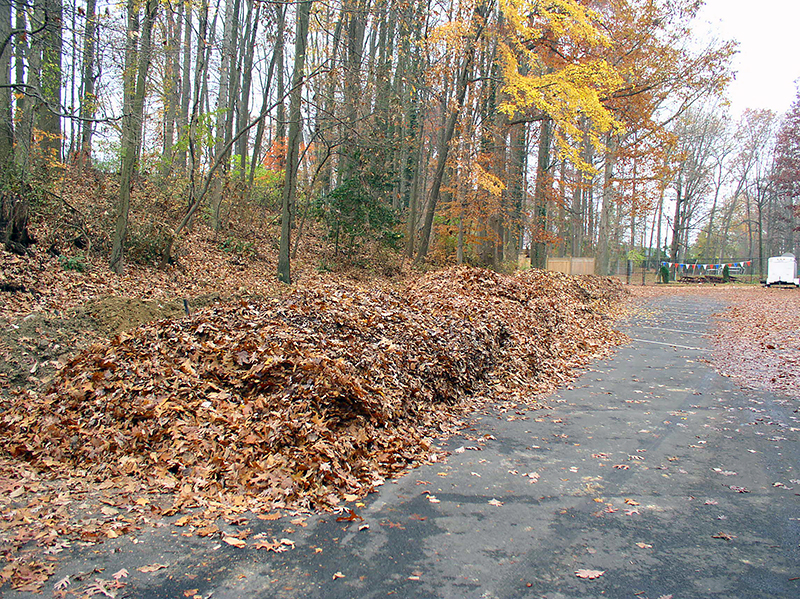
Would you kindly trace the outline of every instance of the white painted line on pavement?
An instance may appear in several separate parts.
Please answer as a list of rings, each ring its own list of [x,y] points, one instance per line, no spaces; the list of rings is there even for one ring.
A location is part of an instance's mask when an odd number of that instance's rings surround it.
[[[704,351],[704,348],[694,347],[681,345],[670,343],[635,338],[631,338],[632,340],[637,342],[648,343],[666,346],[677,348],[700,351]]]
[[[643,325],[638,325],[643,328],[648,328],[655,329],[668,332],[672,332],[689,335],[702,336],[706,334],[694,331],[689,331],[674,329],[659,327]]]

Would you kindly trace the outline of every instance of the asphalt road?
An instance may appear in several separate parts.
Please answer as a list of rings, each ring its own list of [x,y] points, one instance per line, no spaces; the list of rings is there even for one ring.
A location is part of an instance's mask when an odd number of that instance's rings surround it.
[[[705,335],[720,304],[706,298],[679,296],[655,301],[624,327],[633,341],[586,371],[573,385],[547,400],[552,409],[495,411],[477,415],[466,435],[446,441],[451,453],[446,462],[424,466],[385,486],[354,508],[354,521],[337,521],[337,514],[308,517],[301,525],[254,520],[246,524],[254,535],[292,539],[296,546],[282,553],[235,548],[209,539],[185,538],[175,526],[161,526],[132,540],[123,538],[77,553],[61,567],[52,580],[84,571],[83,580],[111,579],[111,573],[125,566],[130,573],[117,597],[168,598],[376,598],[380,597],[581,599],[800,598],[800,403],[774,394],[742,390],[730,379],[718,375],[709,363],[711,342]],[[135,568],[156,561],[169,567],[143,574]],[[576,576],[581,570],[603,572],[593,579]]]

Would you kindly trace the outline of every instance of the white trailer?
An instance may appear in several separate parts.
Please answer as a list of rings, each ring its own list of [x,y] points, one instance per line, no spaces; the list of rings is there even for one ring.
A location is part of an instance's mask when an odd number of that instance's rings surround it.
[[[784,284],[793,285],[800,288],[800,278],[797,277],[797,264],[795,254],[788,253],[778,257],[770,257],[768,260],[768,273],[765,286],[769,287],[775,284]]]

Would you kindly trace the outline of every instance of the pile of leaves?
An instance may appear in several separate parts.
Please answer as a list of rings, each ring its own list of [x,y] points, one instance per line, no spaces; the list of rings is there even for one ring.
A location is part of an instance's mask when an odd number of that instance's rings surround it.
[[[564,381],[570,371],[622,339],[609,327],[608,309],[623,293],[620,285],[609,280],[534,271],[511,277],[477,269],[459,268],[428,275],[401,292],[319,282],[283,298],[215,307],[178,320],[158,321],[89,348],[66,365],[48,393],[39,396],[21,395],[0,416],[2,447],[9,454],[42,467],[79,470],[95,478],[134,477],[154,491],[178,491],[186,498],[233,492],[254,497],[276,506],[330,507],[347,494],[363,495],[384,477],[432,454],[430,436],[451,430],[453,415],[479,397],[531,397]]]
[[[535,269],[520,272],[513,276],[505,276],[492,271],[471,269],[454,269],[428,275],[411,291],[415,305],[427,311],[452,314],[469,321],[475,326],[504,331],[505,337],[492,374],[493,390],[519,401],[550,392],[574,376],[574,369],[599,356],[612,346],[623,342],[627,338],[609,327],[609,319],[629,292],[615,279],[590,276],[577,277]]]

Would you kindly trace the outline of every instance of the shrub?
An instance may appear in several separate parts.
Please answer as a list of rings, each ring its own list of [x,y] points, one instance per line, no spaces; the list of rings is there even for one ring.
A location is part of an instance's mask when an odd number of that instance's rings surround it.
[[[669,269],[666,265],[662,265],[658,272],[658,276],[657,278],[658,282],[665,283],[663,284],[669,283],[670,277]]]
[[[82,273],[88,271],[88,265],[85,261],[85,256],[81,253],[71,257],[63,256],[59,256],[59,262],[64,270],[69,271],[73,271]]]

